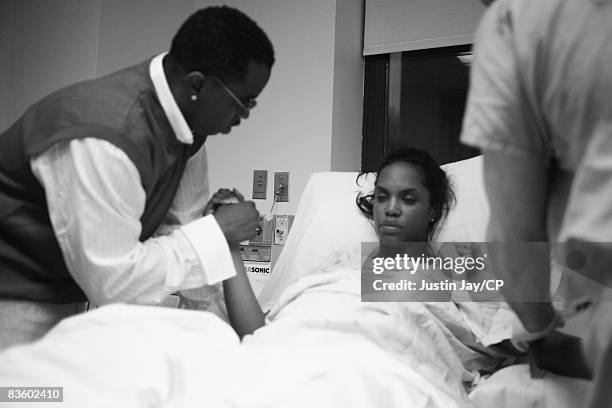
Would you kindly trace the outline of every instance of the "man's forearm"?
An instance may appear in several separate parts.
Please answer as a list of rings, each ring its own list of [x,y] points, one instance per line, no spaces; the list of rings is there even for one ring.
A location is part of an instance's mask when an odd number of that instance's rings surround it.
[[[531,239],[519,231],[510,231],[511,237],[499,231],[503,227],[492,220],[488,233],[489,241],[494,243],[497,247],[492,258],[493,268],[497,277],[505,281],[502,291],[506,300],[512,309],[518,316],[526,330],[530,332],[537,332],[545,327],[552,321],[556,314],[550,299],[550,277],[549,273],[550,263],[550,256],[549,245],[545,243],[516,242],[517,239]],[[540,241],[545,240],[540,237]]]
[[[169,234],[140,242],[141,225],[140,218],[146,203],[146,195],[137,169],[124,152],[108,142],[90,137],[59,145],[33,159],[31,164],[33,172],[45,189],[49,214],[67,269],[91,301],[99,305],[116,302],[150,304],[160,304],[171,292],[219,282],[233,275],[234,269],[222,233],[212,217],[195,221]],[[91,156],[101,160],[92,161]]]
[[[555,311],[550,301],[550,246],[546,228],[549,183],[548,176],[548,163],[538,158],[520,157],[501,152],[484,150],[484,171],[485,185],[491,206],[491,213],[487,237],[487,241],[496,248],[491,258],[494,273],[504,281],[503,294],[511,307],[529,332],[538,332],[549,324],[555,317]]]

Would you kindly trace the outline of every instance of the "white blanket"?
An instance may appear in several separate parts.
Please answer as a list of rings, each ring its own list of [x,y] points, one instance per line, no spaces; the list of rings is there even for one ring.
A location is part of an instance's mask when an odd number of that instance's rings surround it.
[[[360,303],[354,269],[341,269],[332,273],[306,277],[288,289],[270,315],[271,322],[240,343],[232,329],[214,315],[204,312],[121,305],[110,306],[64,321],[40,341],[28,346],[17,347],[0,354],[0,386],[64,386],[64,407],[314,407],[462,407],[470,405],[461,383],[470,377],[456,351],[452,334],[447,331],[434,311],[419,303]],[[17,402],[16,407],[28,406]]]
[[[520,408],[524,407],[535,408],[572,408],[581,407],[584,403],[590,382],[584,380],[559,376],[552,373],[546,373],[544,377],[536,379],[531,378],[528,365],[522,364],[504,368],[480,383],[470,395],[470,398],[478,408],[486,408],[490,407],[501,408]]]

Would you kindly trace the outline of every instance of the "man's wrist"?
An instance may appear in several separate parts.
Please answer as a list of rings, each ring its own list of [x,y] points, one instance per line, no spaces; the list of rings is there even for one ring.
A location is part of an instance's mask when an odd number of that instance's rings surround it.
[[[179,230],[185,235],[200,263],[205,280],[205,284],[211,285],[224,280],[235,275],[235,272],[229,247],[224,235],[214,216],[206,216],[182,226]]]
[[[524,325],[517,321],[517,323],[513,328],[513,332],[511,341],[515,348],[521,351],[526,351],[530,348],[530,344],[540,339],[545,337],[560,327],[564,326],[564,320],[562,316],[555,311],[548,322],[543,326],[542,326],[536,331],[529,331]]]
[[[513,304],[512,307],[526,331],[533,333],[540,331],[550,324],[550,323],[558,314],[550,302],[523,302]]]

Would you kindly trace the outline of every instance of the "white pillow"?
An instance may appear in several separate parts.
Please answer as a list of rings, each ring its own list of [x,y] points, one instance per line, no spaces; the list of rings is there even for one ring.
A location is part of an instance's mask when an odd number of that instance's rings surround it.
[[[312,174],[301,198],[290,233],[268,281],[259,295],[259,300],[264,310],[271,308],[285,288],[305,275],[315,272],[328,259],[346,254],[360,254],[361,242],[377,242],[378,238],[370,220],[363,215],[356,205],[355,199],[359,192],[367,194],[373,190],[374,174],[363,175],[357,184],[357,172],[325,172]],[[450,176],[454,187],[457,203],[435,236],[438,242],[473,242],[485,241],[485,232],[488,219],[488,205],[484,192],[482,172],[482,156],[441,166]]]
[[[285,288],[300,278],[310,273],[326,259],[335,254],[349,253],[359,253],[362,242],[377,242],[378,238],[369,219],[365,217],[357,207],[355,199],[359,192],[369,193],[373,189],[374,175],[365,175],[356,182],[357,172],[324,172],[311,175],[298,206],[293,224],[282,251],[272,271],[270,278],[263,288],[259,296],[259,302],[265,310],[271,308]]]
[[[486,242],[486,232],[490,211],[489,205],[484,186],[482,155],[473,158],[441,166],[450,177],[456,199],[455,205],[433,240],[440,242]]]

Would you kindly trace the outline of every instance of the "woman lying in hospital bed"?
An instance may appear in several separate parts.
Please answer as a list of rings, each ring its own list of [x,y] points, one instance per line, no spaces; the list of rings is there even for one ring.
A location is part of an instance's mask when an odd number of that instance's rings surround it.
[[[64,407],[143,407],[244,406],[253,407],[296,406],[365,407],[369,406],[456,407],[471,406],[465,388],[477,378],[477,370],[492,369],[505,359],[482,346],[508,337],[507,325],[502,324],[497,333],[485,332],[483,321],[491,323],[500,311],[498,305],[489,305],[479,309],[464,309],[455,303],[385,302],[376,303],[360,302],[361,257],[359,252],[342,252],[312,260],[310,271],[294,281],[278,284],[273,307],[267,316],[268,323],[240,341],[233,329],[211,313],[137,306],[115,305],[65,320],[37,343],[12,349],[0,354],[0,386],[63,386]],[[409,150],[389,159],[379,172],[372,201],[360,201],[362,208],[372,214],[376,232],[383,245],[395,241],[428,241],[450,205],[451,192],[445,174],[423,153]],[[242,314],[237,321],[235,304],[229,303],[230,316],[237,332],[248,332],[260,325],[260,310]],[[244,286],[227,287],[226,301],[239,298]]]

